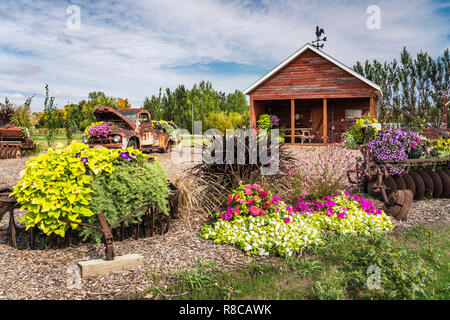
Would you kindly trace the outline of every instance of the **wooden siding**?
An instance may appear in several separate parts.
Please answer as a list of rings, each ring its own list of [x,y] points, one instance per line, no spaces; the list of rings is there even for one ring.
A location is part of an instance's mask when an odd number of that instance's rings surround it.
[[[271,77],[250,93],[253,100],[302,99],[358,97],[370,97],[374,95],[375,89],[331,62],[309,49]]]

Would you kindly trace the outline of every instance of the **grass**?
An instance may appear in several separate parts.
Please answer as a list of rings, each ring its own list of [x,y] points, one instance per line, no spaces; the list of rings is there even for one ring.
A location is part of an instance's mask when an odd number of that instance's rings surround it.
[[[271,263],[252,262],[234,271],[224,271],[220,269],[217,261],[201,259],[187,270],[173,274],[170,285],[163,287],[151,287],[148,292],[159,298],[205,300],[235,299],[240,300],[252,299],[256,300],[271,299],[293,300],[310,299],[318,300],[359,299],[429,299],[446,300],[450,298],[449,256],[447,250],[449,246],[448,232],[450,226],[430,227],[420,226],[397,234],[375,238],[359,238],[329,234],[324,246],[309,249],[303,256],[285,259],[280,258]],[[367,272],[370,265],[380,266],[380,289],[368,287],[368,281],[372,274]]]
[[[37,149],[40,153],[40,151],[44,151],[48,149],[48,146],[45,134],[36,134],[32,137],[34,142],[38,145]],[[68,145],[66,135],[64,134],[57,134],[55,137],[55,141],[52,146],[54,147],[55,146],[59,143],[63,144],[64,146]],[[74,135],[73,133],[72,141],[77,142],[81,142],[82,133],[75,133]]]

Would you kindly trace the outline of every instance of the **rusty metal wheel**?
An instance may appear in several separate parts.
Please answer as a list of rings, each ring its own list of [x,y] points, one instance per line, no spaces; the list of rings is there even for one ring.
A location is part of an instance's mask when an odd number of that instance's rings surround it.
[[[415,188],[414,200],[421,201],[419,200],[423,200],[425,192],[425,185],[423,180],[419,174],[415,171],[410,171],[409,174],[412,178],[414,180]]]
[[[406,184],[402,177],[399,175],[394,175],[393,178],[395,182],[397,190],[405,190],[406,188]]]
[[[406,185],[406,189],[408,189],[412,191],[413,192],[413,196],[415,197],[416,189],[415,183],[413,179],[409,173],[407,173],[402,176],[402,177]]]
[[[403,190],[405,194],[404,202],[403,203],[402,208],[399,213],[397,217],[398,220],[405,221],[407,218],[407,216],[411,208],[413,200],[413,194],[411,190],[405,189],[407,190]]]
[[[12,155],[14,148],[15,147],[9,147],[7,148],[6,157],[8,159],[12,159]]]
[[[442,184],[442,192],[440,196],[442,198],[450,198],[450,177],[445,171],[441,170],[436,170],[436,172],[439,176],[441,178]]]
[[[14,149],[12,153],[12,157],[15,158],[21,158],[22,153],[19,147],[18,147],[14,148]]]
[[[6,159],[6,152],[7,148],[2,146],[0,148],[0,159]]]
[[[417,171],[417,172],[421,177],[425,185],[424,196],[429,197],[430,197],[433,195],[434,191],[434,186],[433,181],[427,172],[426,172],[422,170]]]
[[[403,206],[405,198],[405,191],[403,190],[399,190],[390,194],[389,199],[391,203],[387,208],[387,210],[391,216],[395,218],[396,220],[399,215]]]
[[[395,181],[392,176],[388,176],[383,179],[383,183],[386,187],[386,195],[389,197],[390,194],[396,191],[397,191],[397,189]],[[381,196],[381,200],[383,200],[382,198]],[[381,192],[380,193],[381,195]]]
[[[432,179],[434,188],[433,189],[433,198],[439,198],[442,192],[442,188],[443,188],[442,182],[439,176],[436,172],[432,170],[428,170],[427,172],[431,178]]]
[[[368,181],[367,186],[368,195],[374,198],[380,199],[380,193],[382,192],[377,192],[373,189],[375,189],[374,184],[376,184],[376,179],[371,179],[373,180]]]

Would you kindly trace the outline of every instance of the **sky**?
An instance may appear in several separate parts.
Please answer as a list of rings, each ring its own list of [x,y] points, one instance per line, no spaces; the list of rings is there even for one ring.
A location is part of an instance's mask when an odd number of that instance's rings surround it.
[[[6,97],[15,104],[21,104],[30,96],[35,95],[31,106],[33,111],[42,111],[46,82],[59,107],[85,99],[90,91],[103,91],[109,96],[128,98],[133,107],[141,107],[145,98],[158,93],[159,87],[175,89],[180,83],[189,88],[203,80],[211,81],[216,90],[227,92],[245,89],[280,63],[306,43],[315,40],[315,26],[324,28],[327,41],[323,50],[351,68],[357,61],[372,60],[386,61],[397,58],[405,45],[414,55],[422,49],[434,57],[440,56],[450,43],[450,1],[438,0],[409,1],[402,0],[390,1],[309,0],[244,0],[240,1],[202,0],[152,0],[88,1],[0,0],[0,101]],[[379,20],[372,20],[374,12],[367,9],[374,5],[379,8]],[[368,28],[368,20],[378,22],[377,28]]]

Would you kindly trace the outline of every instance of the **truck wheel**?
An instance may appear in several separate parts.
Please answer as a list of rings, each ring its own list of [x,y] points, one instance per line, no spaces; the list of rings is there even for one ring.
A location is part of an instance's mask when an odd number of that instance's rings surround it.
[[[134,140],[130,140],[127,145],[127,149],[128,148],[132,147],[133,149],[137,149],[137,144],[135,140],[133,139]]]
[[[164,153],[170,153],[171,151],[171,144],[170,140],[167,144],[166,149],[165,148]]]

